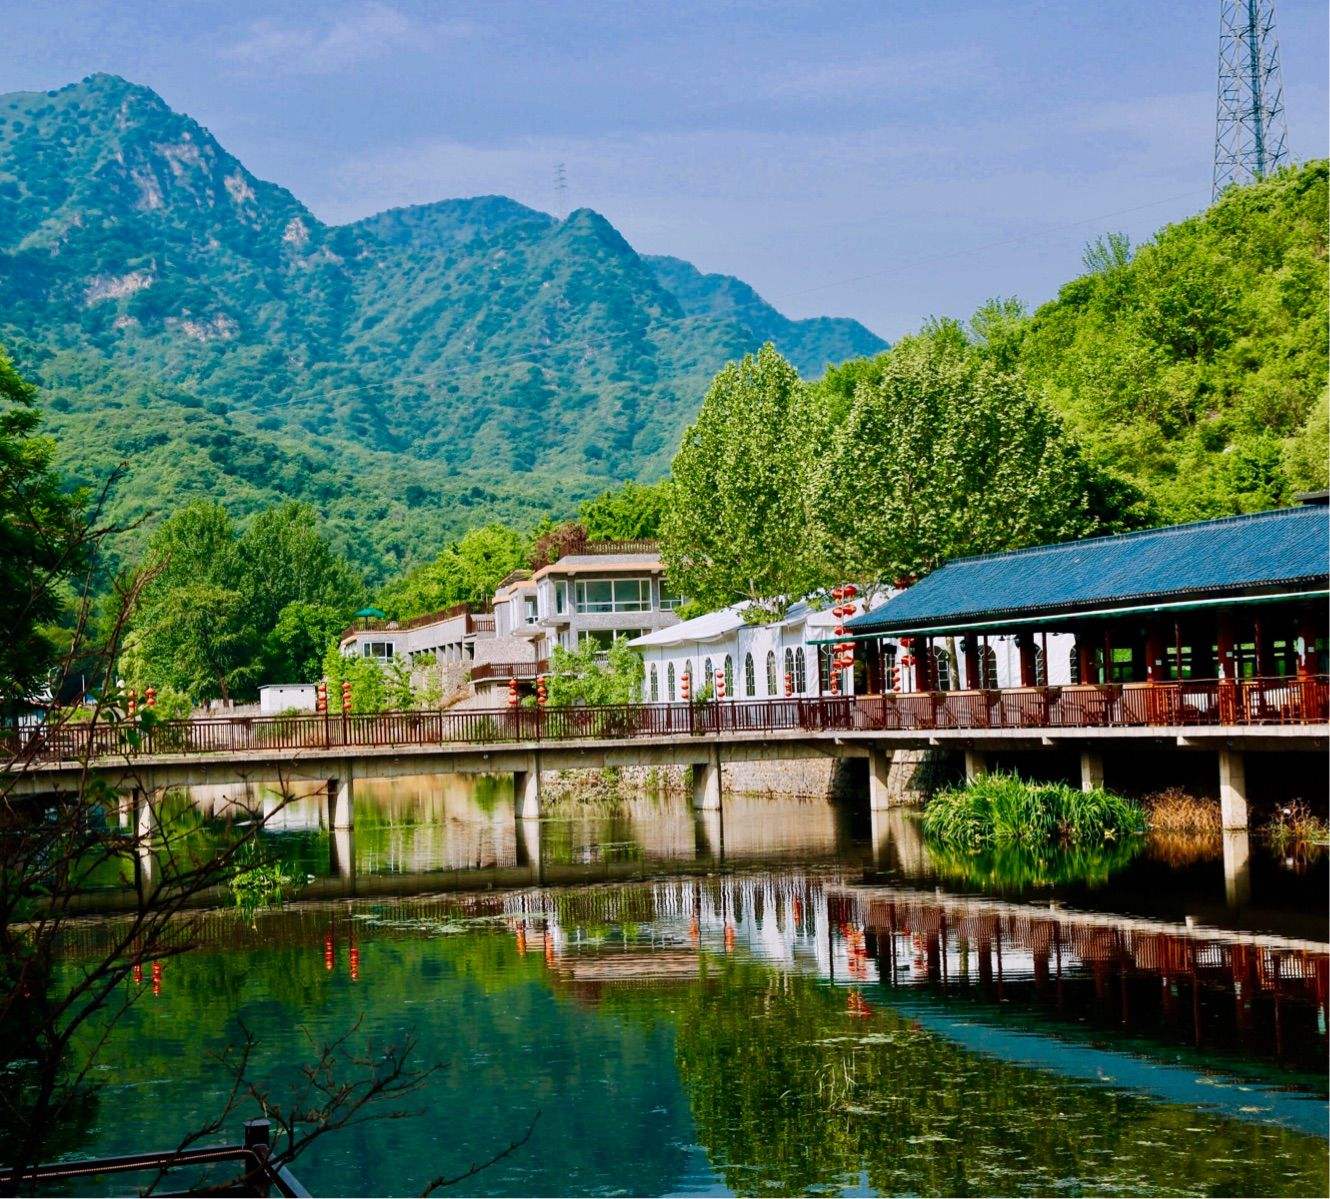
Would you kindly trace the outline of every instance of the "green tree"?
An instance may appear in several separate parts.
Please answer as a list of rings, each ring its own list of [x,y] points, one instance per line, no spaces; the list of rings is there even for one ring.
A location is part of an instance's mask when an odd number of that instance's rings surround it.
[[[343,681],[351,682],[351,712],[356,713],[371,713],[385,711],[389,706],[389,687],[383,668],[373,659],[343,655],[336,643],[326,649],[323,661],[323,677],[327,684],[329,709],[334,715],[341,712],[341,689]]]
[[[757,353],[725,367],[714,379],[674,461],[672,500],[660,529],[662,553],[673,586],[708,609],[747,598],[755,618],[768,611],[779,612],[820,581],[807,532],[805,470],[812,447],[807,390],[792,366],[769,343]]]
[[[576,705],[623,705],[641,702],[644,669],[641,655],[628,645],[627,639],[616,637],[605,655],[591,638],[584,639],[573,652],[561,646],[554,647],[547,684],[548,704],[557,707]]]
[[[473,529],[444,548],[435,560],[386,585],[378,594],[376,603],[395,619],[402,620],[445,609],[459,603],[479,605],[488,601],[501,580],[514,570],[526,566],[528,540],[515,529],[496,523]]]
[[[319,677],[325,652],[330,645],[335,645],[347,624],[346,607],[297,600],[287,604],[280,612],[276,622],[264,641],[264,679],[271,682],[307,682]]]
[[[1017,376],[997,369],[954,323],[943,322],[875,360],[875,371],[859,374],[848,410],[839,426],[824,417],[824,449],[813,454],[808,473],[813,529],[828,568],[868,586],[900,576],[924,574],[948,558],[1076,537],[1118,527],[1126,492],[1088,467],[1057,419],[1026,394]],[[843,409],[843,396],[833,394],[825,403],[832,412]]]
[[[38,434],[40,418],[36,405],[36,389],[20,376],[0,348],[0,628],[0,712],[8,713],[48,682],[59,656],[61,640],[55,626],[70,610],[69,580],[87,569],[92,559],[85,517],[85,495],[68,491],[54,468],[55,442]]]
[[[671,485],[668,479],[650,485],[629,481],[592,499],[583,501],[579,508],[579,519],[591,540],[636,540],[656,538],[670,501]]]
[[[170,588],[154,599],[149,618],[142,627],[142,648],[152,682],[169,684],[199,701],[214,698],[231,699],[253,690],[260,674],[251,627],[245,619],[244,600],[239,591],[205,581]]]

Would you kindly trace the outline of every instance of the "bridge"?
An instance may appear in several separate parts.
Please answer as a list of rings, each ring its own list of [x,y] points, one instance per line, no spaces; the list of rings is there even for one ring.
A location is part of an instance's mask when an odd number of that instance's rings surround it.
[[[1330,675],[917,693],[556,708],[516,706],[501,709],[209,718],[138,723],[117,720],[32,727],[10,737],[7,788],[12,795],[69,791],[88,770],[124,789],[147,791],[268,779],[328,786],[331,827],[351,827],[354,779],[440,772],[513,775],[519,817],[539,817],[541,772],[625,766],[691,766],[694,804],[703,811],[721,807],[721,763],[853,756],[868,759],[870,807],[878,811],[892,805],[886,777],[896,750],[941,747],[964,751],[968,777],[984,772],[988,753],[1061,747],[1080,751],[1083,786],[1102,783],[1104,755],[1144,744],[1217,752],[1225,827],[1246,827],[1245,754],[1259,751],[1324,750],[1330,742]]]

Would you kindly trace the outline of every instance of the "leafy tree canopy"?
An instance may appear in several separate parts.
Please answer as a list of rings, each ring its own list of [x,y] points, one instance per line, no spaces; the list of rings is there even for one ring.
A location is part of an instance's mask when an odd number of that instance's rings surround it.
[[[658,536],[662,519],[669,503],[671,485],[669,479],[652,484],[642,484],[631,481],[582,503],[579,510],[579,518],[590,540],[630,540],[653,539]]]
[[[459,603],[479,606],[490,600],[499,582],[512,571],[525,566],[529,550],[527,538],[519,532],[503,524],[490,524],[473,530],[446,546],[433,561],[386,585],[378,594],[376,603],[394,619],[403,620],[445,609]]]
[[[603,657],[596,643],[589,638],[582,641],[576,650],[570,651],[561,646],[555,646],[551,662],[551,671],[547,678],[547,702],[553,706],[628,704],[640,702],[642,693],[643,665],[640,654],[629,647],[626,638],[615,638],[608,652]]]
[[[89,565],[90,546],[84,536],[85,495],[68,490],[54,467],[55,443],[37,432],[41,420],[36,404],[36,389],[19,375],[0,348],[0,629],[0,708],[10,708],[35,694],[47,681],[58,654],[57,622],[68,613],[70,596],[67,581]]]

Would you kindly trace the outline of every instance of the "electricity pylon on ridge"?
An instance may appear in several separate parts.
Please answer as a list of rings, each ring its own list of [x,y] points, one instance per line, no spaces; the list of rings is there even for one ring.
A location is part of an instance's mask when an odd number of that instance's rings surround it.
[[[1214,198],[1232,183],[1242,184],[1261,179],[1290,161],[1278,44],[1275,32],[1274,0],[1220,0],[1220,41],[1213,188]]]

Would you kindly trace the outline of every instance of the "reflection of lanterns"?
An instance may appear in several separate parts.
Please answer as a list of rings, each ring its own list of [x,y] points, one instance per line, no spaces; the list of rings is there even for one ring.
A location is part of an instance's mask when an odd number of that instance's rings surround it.
[[[543,934],[544,959],[547,966],[553,966],[555,961],[554,944],[552,935],[548,929]]]
[[[151,968],[151,983],[152,993],[155,997],[161,995],[162,983],[163,966],[161,961],[153,961]]]
[[[324,940],[324,962],[326,971],[332,971],[334,967],[335,956],[334,949],[334,944],[332,934],[327,934]]]
[[[135,984],[141,984],[143,980],[143,970],[140,962],[136,962],[133,966],[132,971],[132,979]]]
[[[700,941],[700,924],[698,919],[695,917],[690,921],[689,938],[691,943],[696,944]]]
[[[352,982],[358,981],[360,976],[360,951],[358,946],[352,945],[349,950],[349,975]]]
[[[519,926],[516,931],[516,950],[518,954],[524,956],[527,952],[527,944],[526,931],[524,926]]]
[[[735,930],[732,924],[726,923],[724,931],[724,947],[727,954],[733,951],[735,943]]]
[[[851,988],[847,995],[847,1013],[854,1018],[865,1019],[872,1016],[873,1010],[864,998],[857,988]]]

